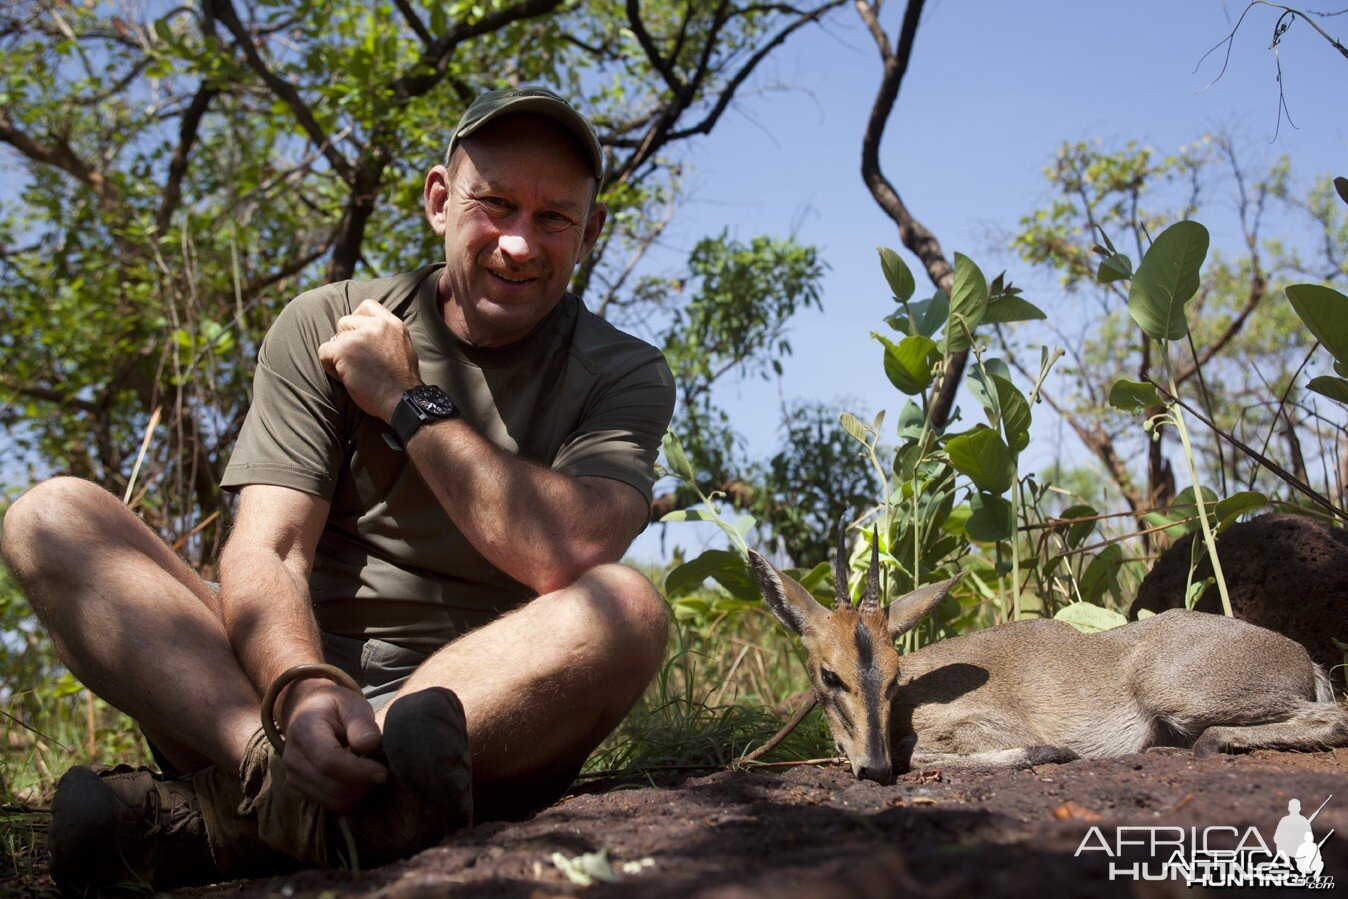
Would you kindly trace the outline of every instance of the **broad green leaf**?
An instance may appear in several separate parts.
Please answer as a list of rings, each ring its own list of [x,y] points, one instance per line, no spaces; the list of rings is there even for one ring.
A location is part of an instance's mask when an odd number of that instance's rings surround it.
[[[703,508],[695,507],[672,511],[663,516],[659,521],[671,523],[694,521],[716,521],[717,517]]]
[[[915,288],[915,282],[914,277],[909,268],[895,251],[882,247],[877,247],[885,277],[895,297],[898,302],[907,302],[913,295]]]
[[[972,514],[971,506],[966,502],[954,507],[942,526],[944,530],[953,535],[959,536],[965,534],[968,521]]]
[[[1285,292],[1295,311],[1318,341],[1340,362],[1348,364],[1348,296],[1323,285],[1301,284],[1288,286]]]
[[[1080,580],[1079,587],[1082,598],[1087,602],[1095,602],[1108,591],[1117,592],[1117,572],[1123,560],[1123,551],[1118,543],[1105,547],[1087,566]]]
[[[1307,385],[1308,389],[1341,403],[1348,404],[1348,380],[1330,376],[1319,376],[1311,380]]]
[[[716,572],[724,570],[738,571],[744,568],[744,561],[736,553],[718,549],[711,549],[670,571],[666,577],[664,586],[666,596],[671,599],[697,590],[707,578],[712,577]]]
[[[1046,315],[1043,311],[1033,304],[1019,297],[1009,296],[998,300],[989,302],[981,322],[985,324],[1005,323],[1045,319]]]
[[[946,448],[953,466],[972,480],[981,490],[996,494],[1003,494],[1012,485],[1014,478],[1014,458],[1009,448],[998,433],[981,424],[970,431],[951,438],[947,443]]]
[[[985,383],[984,370],[990,376],[999,376],[1011,381],[1011,373],[1008,365],[1000,358],[992,357],[983,359],[981,364],[972,365],[968,370],[967,386],[983,408],[995,413],[1000,413],[1000,404],[996,392]]]
[[[1183,338],[1187,332],[1184,306],[1199,288],[1199,274],[1208,249],[1209,237],[1205,227],[1193,221],[1181,221],[1172,225],[1159,235],[1145,254],[1131,282],[1128,304],[1130,315],[1149,337],[1159,340],[1175,340]]]
[[[1114,407],[1131,413],[1135,413],[1160,404],[1162,400],[1156,388],[1149,383],[1120,379],[1111,388],[1108,399],[1109,404]]]
[[[950,320],[946,330],[946,350],[953,352],[969,348],[970,344],[969,335],[973,333],[982,321],[988,306],[989,296],[986,279],[976,263],[956,252],[953,281],[950,297]],[[964,328],[956,320],[963,320]]]
[[[1258,491],[1241,491],[1216,503],[1215,512],[1218,530],[1224,529],[1234,522],[1241,515],[1262,507],[1268,504],[1268,497]]]
[[[906,441],[919,439],[924,425],[925,417],[923,410],[913,401],[909,399],[900,412],[898,422],[898,435],[901,439]]]
[[[1127,623],[1126,617],[1117,612],[1089,602],[1076,602],[1061,609],[1054,615],[1054,619],[1067,622],[1083,633],[1099,633]]]
[[[855,415],[845,412],[840,415],[840,423],[846,432],[864,445],[869,447],[869,441],[866,427]]]
[[[875,331],[871,335],[885,346],[884,367],[886,374],[893,385],[902,392],[909,395],[919,394],[932,383],[932,367],[939,358],[939,351],[936,344],[927,337],[916,335],[905,337],[897,345]]]
[[[1127,279],[1133,277],[1132,263],[1129,257],[1121,253],[1113,253],[1102,261],[1097,272],[1097,279],[1098,283],[1104,284]]]
[[[910,308],[917,323],[917,333],[927,337],[932,337],[946,322],[949,316],[950,308],[950,300],[948,295],[939,288],[931,299],[910,303]]]
[[[981,542],[994,542],[1011,540],[1014,535],[1014,521],[1011,504],[1003,498],[986,493],[979,493],[970,497],[969,502],[971,513],[965,525],[965,531],[970,539]]]
[[[823,588],[826,582],[831,578],[832,568],[828,562],[821,562],[807,572],[796,569],[790,569],[785,572],[812,593]],[[832,596],[831,591],[827,595]]]

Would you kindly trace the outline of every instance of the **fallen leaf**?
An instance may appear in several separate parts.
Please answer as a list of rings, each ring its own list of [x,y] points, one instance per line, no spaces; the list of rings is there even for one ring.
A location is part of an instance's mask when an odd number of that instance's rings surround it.
[[[1053,817],[1062,820],[1074,820],[1092,822],[1097,822],[1103,820],[1101,815],[1073,801],[1069,801],[1053,810]]]

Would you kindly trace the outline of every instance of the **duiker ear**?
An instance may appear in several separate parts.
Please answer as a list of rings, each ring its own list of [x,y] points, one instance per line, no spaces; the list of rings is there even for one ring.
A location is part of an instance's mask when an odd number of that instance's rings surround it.
[[[942,599],[960,579],[960,575],[947,580],[923,586],[892,602],[888,609],[888,628],[892,637],[896,637],[908,631]]]
[[[748,558],[766,602],[773,613],[787,628],[798,634],[810,629],[813,622],[827,615],[827,610],[817,602],[805,587],[773,566],[757,552],[749,549]]]

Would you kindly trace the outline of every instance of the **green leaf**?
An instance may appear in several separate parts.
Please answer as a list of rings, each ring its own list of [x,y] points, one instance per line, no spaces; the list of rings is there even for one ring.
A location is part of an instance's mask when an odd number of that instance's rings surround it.
[[[1109,404],[1114,407],[1131,413],[1135,413],[1160,404],[1162,400],[1156,388],[1149,383],[1120,379],[1111,388],[1108,399]]]
[[[854,415],[850,413],[845,412],[840,415],[840,424],[848,434],[869,448],[870,445],[867,430],[865,425]]]
[[[1094,602],[1104,595],[1105,591],[1118,592],[1117,572],[1123,561],[1123,550],[1117,542],[1106,547],[1092,559],[1084,571],[1079,584],[1079,588],[1082,598],[1087,602]]]
[[[1267,496],[1257,491],[1241,491],[1221,500],[1216,504],[1215,511],[1218,531],[1224,529],[1236,521],[1239,516],[1267,505],[1269,501]]]
[[[915,401],[909,400],[901,410],[898,419],[898,436],[904,441],[920,439],[925,419],[925,414]]]
[[[1209,577],[1190,584],[1186,593],[1185,600],[1185,608],[1190,610],[1194,609],[1196,605],[1206,590],[1216,582],[1214,577]]]
[[[909,395],[919,394],[931,384],[933,377],[932,369],[940,355],[936,344],[928,338],[920,335],[907,336],[897,344],[876,332],[871,335],[885,346],[884,367],[886,374],[893,385],[902,392]]]
[[[956,253],[952,288],[950,296],[950,320],[946,332],[946,349],[950,352],[968,349],[970,345],[969,337],[982,321],[988,306],[989,294],[985,277],[976,264],[962,254]],[[960,325],[957,319],[963,320],[964,328]]]
[[[1017,455],[1027,447],[1029,442],[1029,430],[1032,420],[1030,408],[1027,400],[1011,381],[999,375],[992,375],[999,400],[1002,426],[1008,446]]]
[[[1121,253],[1113,253],[1102,261],[1097,272],[1097,283],[1105,284],[1132,278],[1133,274],[1132,264],[1129,257]]]
[[[1046,319],[1046,314],[1035,305],[1019,297],[1008,296],[998,300],[989,302],[982,320],[984,324],[1004,323],[1024,321]]]
[[[667,598],[672,599],[697,590],[706,579],[721,571],[739,571],[744,569],[744,561],[734,552],[711,548],[697,557],[675,568],[666,576],[664,588]]]
[[[1003,498],[986,493],[972,495],[969,502],[971,513],[965,525],[965,530],[969,538],[976,541],[989,543],[1010,540],[1014,535],[1014,521],[1011,504]]]
[[[1117,612],[1089,602],[1077,602],[1060,609],[1053,619],[1067,622],[1083,633],[1099,633],[1127,623],[1126,617]]]
[[[1010,450],[998,433],[981,424],[970,431],[951,438],[947,443],[946,448],[953,466],[968,477],[982,490],[995,494],[1002,494],[1010,487],[1014,479],[1014,459]]]
[[[950,297],[942,290],[938,289],[932,298],[922,301],[910,303],[909,307],[917,324],[917,333],[927,337],[931,337],[946,324],[950,310]]]
[[[915,282],[914,277],[909,268],[895,251],[882,247],[877,247],[885,277],[897,301],[906,303],[912,296],[915,289]]]
[[[1130,315],[1149,337],[1159,340],[1174,340],[1183,338],[1187,332],[1184,306],[1199,288],[1199,274],[1208,249],[1209,237],[1205,227],[1193,221],[1180,221],[1169,227],[1158,236],[1146,253],[1132,280],[1128,303]]]
[[[1079,521],[1068,526],[1064,539],[1069,548],[1078,548],[1095,530],[1099,521],[1092,520],[1083,522]],[[1093,518],[1099,514],[1094,507],[1084,504],[1078,504],[1065,509],[1059,517],[1065,520],[1081,518]]]
[[[1348,296],[1323,285],[1299,284],[1286,287],[1285,292],[1292,306],[1307,327],[1319,342],[1341,363],[1348,364]]]
[[[1348,380],[1330,376],[1319,376],[1311,380],[1307,385],[1308,389],[1341,403],[1348,404]]]
[[[73,695],[79,693],[83,688],[82,683],[71,674],[67,672],[63,674],[55,681],[52,691],[52,695],[56,698],[61,698]]]

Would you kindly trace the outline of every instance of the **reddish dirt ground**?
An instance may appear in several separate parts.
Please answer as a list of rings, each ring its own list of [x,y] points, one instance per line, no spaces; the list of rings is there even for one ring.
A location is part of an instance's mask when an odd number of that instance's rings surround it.
[[[201,897],[274,896],[332,899],[353,895],[385,897],[516,897],[585,896],[816,897],[907,896],[1068,897],[1193,895],[1181,882],[1145,883],[1108,879],[1110,858],[1098,850],[1074,856],[1092,824],[1113,840],[1115,825],[1258,828],[1268,845],[1290,798],[1300,799],[1306,815],[1333,795],[1313,825],[1317,841],[1334,828],[1323,849],[1324,874],[1334,876],[1336,890],[1348,889],[1348,750],[1310,754],[1262,752],[1250,756],[1201,758],[1147,754],[1014,771],[918,771],[903,776],[892,787],[857,781],[845,769],[812,767],[730,772],[672,780],[657,786],[611,790],[595,783],[528,821],[485,825],[402,863],[363,873],[357,880],[342,871],[304,872],[284,878],[237,882],[182,893]],[[570,857],[605,849],[616,864],[650,858],[654,863],[616,882],[583,887],[570,882],[550,859],[555,852]],[[1158,861],[1143,847],[1129,850],[1125,863]],[[1287,890],[1263,888],[1222,893],[1274,896]]]

